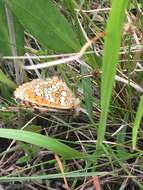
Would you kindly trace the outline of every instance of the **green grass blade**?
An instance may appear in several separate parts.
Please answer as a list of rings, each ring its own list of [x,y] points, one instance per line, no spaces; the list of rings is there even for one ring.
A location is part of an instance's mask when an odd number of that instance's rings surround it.
[[[14,29],[15,33],[16,45],[17,55],[23,55],[24,53],[24,29],[20,23],[18,19],[15,15],[13,15]]]
[[[141,121],[141,120],[143,116],[143,96],[141,96],[141,97],[138,108],[136,114],[135,121],[134,122],[134,126],[132,132],[132,146],[134,150],[136,148],[137,138],[138,131]]]
[[[14,56],[23,55],[24,53],[24,32],[22,27],[17,18],[12,13],[8,6],[6,6],[6,14],[8,26],[9,38],[10,38],[11,50],[12,56]],[[16,83],[19,84],[20,84],[22,80],[21,79],[21,70],[20,66],[21,62],[17,60],[13,60],[15,71],[16,79]]]
[[[57,140],[53,138],[49,137],[39,134],[32,132],[19,130],[13,129],[0,129],[0,137],[17,140],[22,141],[36,145],[47,149],[54,152],[54,153],[58,154],[63,157],[67,159],[70,159],[82,157],[83,155],[79,152],[62,143]]]
[[[11,47],[11,51],[13,56],[22,55],[24,54],[24,32],[23,28],[19,22],[16,16],[12,14],[12,13],[8,6],[5,6],[6,13],[6,17],[7,21],[8,29],[10,41],[9,43]]]
[[[129,2],[129,0],[121,0],[119,1],[113,1],[112,7],[108,21],[106,31],[106,35],[105,40],[103,61],[102,72],[101,92],[101,114],[99,127],[98,134],[97,148],[100,148],[104,139],[105,132],[106,128],[106,124],[109,108],[110,101],[112,93],[112,89],[113,87],[116,70],[117,65],[119,56],[119,51],[121,39],[123,24],[125,17],[125,12],[128,6]]]
[[[65,18],[60,12],[57,7],[55,3],[49,0],[42,0],[38,1],[32,0],[7,0],[8,5],[9,5],[13,12],[17,17],[25,28],[27,30],[45,47],[58,52],[69,52],[78,51],[80,48],[80,44],[71,26]]]
[[[5,75],[1,69],[0,70],[0,82],[2,82],[11,88],[14,89],[17,87],[15,83]]]
[[[88,113],[90,118],[92,118],[92,108],[93,96],[92,83],[90,78],[83,78],[82,81],[82,85],[84,96],[84,98],[86,110]],[[83,66],[81,66],[81,73],[83,74],[87,73],[87,68],[86,68]]]
[[[7,16],[6,10],[8,10],[5,5],[5,1],[1,0],[3,1],[0,1],[0,21],[1,25],[0,30],[0,53],[2,53],[2,55],[11,55],[12,51],[12,47],[16,48],[17,50],[17,54],[19,55],[23,55],[24,53],[24,32],[23,28],[20,23],[19,23],[17,18],[13,15],[13,20],[14,22],[12,23],[10,19],[8,22],[8,14]],[[11,35],[8,27],[8,23],[9,21],[9,24],[13,24],[14,25],[15,34],[16,40],[16,44],[13,44],[10,38],[10,34]]]
[[[10,42],[8,30],[7,20],[6,18],[5,5],[3,0],[1,0],[0,3],[0,24],[1,22],[0,29],[0,54],[7,55],[11,55],[11,50],[9,42],[10,44]]]
[[[63,175],[61,173],[57,173],[57,174],[40,175],[31,176],[17,177],[13,177],[5,176],[0,177],[0,182],[19,181],[19,182],[32,180],[52,179],[63,178]],[[100,176],[105,176],[110,174],[107,172],[65,172],[64,175],[68,178],[80,178],[85,177]],[[112,175],[111,173],[110,175]],[[114,174],[113,175],[114,177]]]

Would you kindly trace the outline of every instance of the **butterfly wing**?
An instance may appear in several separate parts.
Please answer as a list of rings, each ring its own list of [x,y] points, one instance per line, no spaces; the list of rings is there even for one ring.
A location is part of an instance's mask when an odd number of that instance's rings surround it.
[[[33,104],[33,105],[42,106],[50,108],[61,109],[73,109],[75,105],[75,101],[76,99],[69,88],[67,86],[65,82],[64,82],[60,79],[56,77],[53,77],[53,78],[45,80],[40,79],[36,79],[30,82],[24,84],[20,86],[16,89],[14,93],[15,99],[17,99],[21,100],[21,103],[27,102]]]

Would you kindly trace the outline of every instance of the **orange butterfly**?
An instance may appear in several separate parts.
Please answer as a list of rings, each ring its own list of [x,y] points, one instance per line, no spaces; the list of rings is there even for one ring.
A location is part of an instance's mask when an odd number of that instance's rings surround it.
[[[60,110],[72,110],[76,109],[79,105],[79,100],[76,98],[75,97],[71,91],[67,86],[66,83],[57,77],[53,77],[45,80],[43,79],[35,79],[30,82],[25,83],[21,85],[16,89],[14,93],[15,99],[18,102],[22,105],[30,105],[37,108],[43,107],[48,109],[47,110],[51,109]]]

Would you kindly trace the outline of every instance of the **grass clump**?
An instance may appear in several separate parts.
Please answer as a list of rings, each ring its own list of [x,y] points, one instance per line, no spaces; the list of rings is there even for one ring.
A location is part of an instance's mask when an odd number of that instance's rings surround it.
[[[0,52],[1,56],[0,75],[0,160],[1,165],[0,178],[2,188],[11,189],[86,189],[90,188],[101,189],[143,189],[142,180],[142,126],[142,94],[143,90],[142,85],[142,66],[141,62],[142,58],[141,50],[142,46],[142,21],[141,2],[136,0],[132,2],[128,0],[112,1],[66,1],[55,1],[43,0],[39,1],[31,0],[3,0],[0,4],[0,19],[2,22],[2,26],[0,30]],[[13,92],[18,85],[36,78],[47,78],[55,75],[62,78],[80,101],[80,106],[78,114],[69,114],[69,112],[48,112],[44,113],[33,109],[33,107],[25,108],[14,101]]]

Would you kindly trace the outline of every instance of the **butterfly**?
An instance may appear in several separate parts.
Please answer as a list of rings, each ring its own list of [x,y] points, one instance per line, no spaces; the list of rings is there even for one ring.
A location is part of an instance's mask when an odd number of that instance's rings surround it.
[[[51,77],[53,78],[41,79],[35,79],[30,82],[27,82],[19,86],[14,92],[14,96],[16,101],[22,105],[30,107],[30,106],[34,108],[38,108],[39,110],[43,108],[47,110],[48,111],[53,110],[57,111],[57,110],[61,111],[62,110],[66,111],[69,110],[76,110],[79,105],[79,100],[77,99],[69,88],[63,80],[58,77]]]

